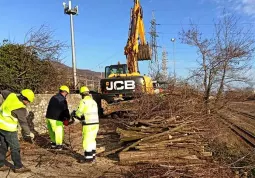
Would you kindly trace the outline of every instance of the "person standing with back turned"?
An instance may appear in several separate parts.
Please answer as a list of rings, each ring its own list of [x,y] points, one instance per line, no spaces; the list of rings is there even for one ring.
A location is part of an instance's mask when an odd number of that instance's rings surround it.
[[[70,92],[68,87],[64,85],[59,88],[59,93],[51,97],[49,104],[47,109],[46,116],[47,127],[50,135],[51,145],[51,149],[63,150],[64,129],[64,125],[68,125],[68,120],[69,122],[70,116],[68,106],[66,99],[66,97]]]
[[[33,91],[29,89],[24,89],[18,94],[13,93],[7,90],[1,90],[1,94],[3,98],[3,101],[0,107],[0,171],[9,170],[9,167],[5,166],[6,154],[9,146],[11,151],[11,158],[14,163],[14,167],[13,171],[16,173],[22,173],[30,171],[30,169],[25,167],[22,163],[20,153],[20,148],[17,131],[18,131],[18,122],[22,129],[22,134],[24,139],[31,142],[35,135],[30,131],[27,121],[28,111],[27,113],[26,105],[33,102],[35,97]]]
[[[89,89],[85,86],[84,86],[80,88],[80,94],[83,98],[81,99],[77,110],[72,112],[72,117],[74,117],[81,121],[83,127],[82,134],[83,140],[84,158],[86,159],[79,160],[81,164],[82,163],[91,163],[95,161],[96,153],[96,139],[97,133],[99,129],[99,124],[98,107],[96,102],[89,93]]]

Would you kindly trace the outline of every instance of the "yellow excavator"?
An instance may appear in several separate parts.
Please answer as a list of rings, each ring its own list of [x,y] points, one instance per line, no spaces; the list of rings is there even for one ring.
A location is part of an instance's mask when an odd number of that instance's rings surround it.
[[[105,69],[105,79],[100,80],[101,100],[101,104],[103,111],[103,115],[109,115],[121,117],[123,113],[129,110],[132,110],[132,103],[136,94],[146,93],[147,94],[153,94],[154,92],[152,79],[148,76],[142,75],[140,74],[138,65],[138,61],[151,60],[151,51],[150,47],[146,41],[145,31],[143,19],[143,13],[141,5],[139,0],[134,0],[134,6],[131,10],[131,14],[129,30],[127,43],[124,49],[124,53],[126,56],[126,64],[121,64],[106,66]]]

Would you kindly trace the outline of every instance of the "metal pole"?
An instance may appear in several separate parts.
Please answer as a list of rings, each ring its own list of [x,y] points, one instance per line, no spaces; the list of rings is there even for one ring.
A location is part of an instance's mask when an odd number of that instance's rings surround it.
[[[70,21],[71,37],[72,53],[72,59],[73,75],[74,85],[74,89],[76,89],[77,85],[76,69],[76,60],[75,47],[74,32],[73,20],[73,16],[74,15],[70,14]]]
[[[74,88],[76,91],[77,86],[77,82],[76,69],[76,62],[75,47],[74,30],[73,19],[73,15],[77,15],[78,13],[78,6],[74,6],[76,7],[72,8],[71,0],[69,0],[68,6],[64,1],[63,3],[64,9],[64,13],[68,15],[70,15],[70,22],[71,38],[72,54],[72,60],[73,76],[73,82]]]
[[[175,64],[176,66],[175,61],[175,42],[173,40],[173,55],[174,69],[174,80],[176,80],[176,69]]]
[[[175,38],[172,38],[171,40],[173,43],[173,56],[174,70],[174,82],[176,82],[176,76],[175,63],[175,43],[174,45],[175,41]]]

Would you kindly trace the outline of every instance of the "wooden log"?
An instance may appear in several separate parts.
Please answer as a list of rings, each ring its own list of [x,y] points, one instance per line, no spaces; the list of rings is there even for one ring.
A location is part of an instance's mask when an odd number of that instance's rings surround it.
[[[163,135],[159,137],[152,138],[152,139],[145,142],[153,143],[157,143],[163,141],[169,141],[169,138],[170,140],[173,136],[169,134],[164,134],[166,135]]]
[[[150,127],[155,126],[155,125],[147,121],[145,121],[139,120],[141,121],[137,121],[136,120],[135,125],[139,125],[150,126]]]
[[[163,131],[163,129],[162,128],[158,128],[144,127],[129,127],[128,130],[141,132],[146,133],[159,133]]]
[[[167,150],[161,151],[138,151],[120,152],[119,155],[120,161],[131,160],[135,161],[139,161],[140,158],[145,160],[146,159],[157,159],[161,158],[166,159],[176,157],[182,157],[190,155],[190,151],[186,149],[178,149],[180,150],[171,151]]]
[[[181,149],[185,148],[190,150],[192,151],[201,152],[201,155],[203,155],[204,151],[204,146],[198,146],[184,145],[186,146],[182,145],[177,145],[169,143],[170,144],[164,144],[152,145],[154,144],[150,145],[143,145],[139,146],[141,145],[135,147],[135,149],[142,151],[155,150],[167,150],[171,151],[169,150],[175,151],[177,149]]]
[[[105,152],[105,147],[103,146],[104,147],[100,147],[96,149],[96,154],[100,154],[104,152]]]
[[[187,140],[187,142],[190,142],[192,140],[193,143],[194,139],[200,138],[194,135],[181,135],[173,136],[169,134],[168,135],[164,135],[159,138],[155,138],[148,141],[149,142],[153,143],[154,142],[168,141],[169,142],[183,142]]]
[[[139,120],[134,123],[140,124],[139,123],[149,124],[148,125],[152,124],[150,125],[161,124],[162,122],[167,123],[174,122],[176,119],[176,117],[172,117],[167,119],[161,116],[158,115],[154,117],[155,118],[144,120]]]
[[[107,152],[101,153],[97,156],[107,156],[111,154],[113,154],[123,149],[125,147],[119,147],[121,148],[117,148]]]
[[[156,143],[141,143],[138,145],[143,146],[158,145],[162,145],[160,144],[164,145],[163,144],[171,146],[172,145],[174,145],[178,147],[197,147],[195,146],[200,147],[204,147],[204,146],[203,144],[198,142],[196,143],[172,143],[167,140],[168,141],[164,141]]]
[[[182,125],[181,125],[173,129],[166,131],[162,133],[152,135],[139,140],[139,141],[136,142],[125,148],[123,151],[127,151],[131,148],[136,146],[137,145],[141,142],[143,141],[147,141],[151,139],[158,138],[158,137],[170,134],[172,132],[177,131],[182,128],[186,126],[188,124],[184,124]]]
[[[193,158],[196,157],[191,155],[188,150],[182,149],[179,150],[171,151],[163,151],[165,150],[160,151],[154,150],[156,151],[136,151],[122,152],[119,154],[120,164],[125,165],[135,164],[140,163],[151,163],[155,164],[164,163],[183,163],[188,164],[201,163],[205,162],[205,160],[201,160],[197,158]]]
[[[212,152],[201,152],[200,154],[204,157],[212,157]]]
[[[140,132],[132,131],[125,130],[118,128],[117,127],[116,131],[119,135],[120,134],[121,143],[122,142],[131,141],[140,139],[145,137],[149,135],[148,134]]]

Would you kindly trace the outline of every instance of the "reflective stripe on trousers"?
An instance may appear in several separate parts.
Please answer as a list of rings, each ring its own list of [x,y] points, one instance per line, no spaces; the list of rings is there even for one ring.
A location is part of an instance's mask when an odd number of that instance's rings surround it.
[[[94,154],[95,156],[96,148],[96,138],[99,128],[99,124],[96,124],[92,125],[84,125],[83,128],[83,146],[85,159],[93,159]]]
[[[47,126],[50,136],[50,138],[52,142],[57,144],[58,145],[62,145],[64,136],[64,129],[63,123],[64,122],[55,120],[51,119],[48,119],[47,117],[46,122],[47,122]]]

